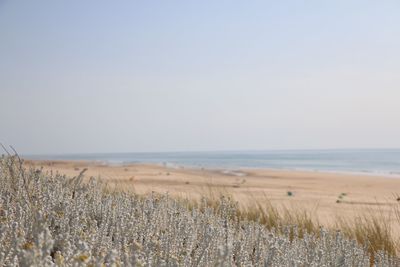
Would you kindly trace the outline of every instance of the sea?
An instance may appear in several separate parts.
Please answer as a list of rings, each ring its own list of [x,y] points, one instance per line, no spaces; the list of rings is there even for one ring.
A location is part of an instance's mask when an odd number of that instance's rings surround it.
[[[301,170],[327,172],[368,174],[371,175],[400,176],[400,149],[331,149],[329,150],[280,150],[258,151],[226,151],[204,152],[179,152],[135,153],[108,153],[74,154],[42,155],[24,155],[23,157],[27,159],[46,160],[88,160],[111,164],[152,163],[177,168],[189,167],[194,168],[221,169],[229,171],[251,168],[263,168],[285,170]]]

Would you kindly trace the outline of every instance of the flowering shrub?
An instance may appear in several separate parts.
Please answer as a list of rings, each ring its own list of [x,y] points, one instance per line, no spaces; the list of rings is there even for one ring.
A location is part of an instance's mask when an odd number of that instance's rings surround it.
[[[44,173],[40,170],[24,169],[16,157],[1,157],[0,165],[0,266],[369,266],[369,255],[365,248],[361,247],[354,241],[345,239],[340,233],[332,235],[322,229],[318,238],[306,233],[302,238],[288,229],[285,234],[277,234],[282,231],[267,230],[263,225],[253,222],[237,220],[236,209],[231,201],[221,198],[220,208],[216,210],[204,206],[199,208],[189,209],[181,202],[172,199],[167,195],[156,195],[142,196],[120,192],[106,192],[100,181],[93,179],[86,183],[82,183],[82,175],[71,179],[59,174]],[[394,260],[382,252],[375,255],[375,265],[380,266],[395,266]]]

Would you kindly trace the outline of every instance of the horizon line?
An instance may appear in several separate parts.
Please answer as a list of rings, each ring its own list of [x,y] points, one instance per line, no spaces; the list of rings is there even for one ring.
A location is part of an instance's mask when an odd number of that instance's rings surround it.
[[[284,152],[307,151],[349,151],[388,150],[400,150],[400,148],[398,147],[385,148],[385,147],[369,147],[365,148],[313,148],[299,149],[295,148],[291,149],[238,149],[216,150],[191,150],[161,151],[141,151],[119,152],[78,152],[56,153],[21,153],[20,156],[57,156],[90,155],[96,155],[119,154],[170,154],[199,153],[238,153],[249,152],[253,153],[272,152]]]

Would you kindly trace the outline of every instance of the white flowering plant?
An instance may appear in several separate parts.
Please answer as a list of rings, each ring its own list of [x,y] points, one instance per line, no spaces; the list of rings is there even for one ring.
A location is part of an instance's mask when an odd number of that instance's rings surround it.
[[[145,196],[123,192],[106,192],[100,180],[92,179],[83,183],[83,175],[72,178],[56,173],[45,173],[41,169],[25,168],[17,156],[3,156],[0,160],[0,266],[370,266],[370,256],[366,248],[360,246],[355,241],[344,238],[339,232],[334,235],[322,229],[318,236],[306,233],[300,238],[296,233],[296,227],[282,231],[269,230],[263,225],[255,222],[238,219],[235,204],[228,199],[221,197],[218,210],[212,209],[205,204],[200,208],[188,209],[183,203],[168,196],[152,194]],[[373,264],[377,266],[396,266],[395,258],[389,256],[384,252],[380,252],[375,255]]]

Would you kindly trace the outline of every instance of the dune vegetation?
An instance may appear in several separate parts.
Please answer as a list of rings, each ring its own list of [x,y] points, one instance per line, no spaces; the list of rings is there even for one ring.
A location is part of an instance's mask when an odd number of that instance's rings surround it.
[[[236,202],[225,196],[211,199],[205,197],[198,201],[184,200],[157,194],[142,195],[119,191],[109,191],[99,179],[91,179],[87,182],[83,182],[83,174],[72,178],[57,173],[47,172],[33,168],[25,168],[18,156],[3,156],[0,161],[0,266],[371,266],[396,266],[397,260],[395,249],[391,250],[384,246],[371,248],[370,240],[366,237],[364,243],[357,239],[351,231],[331,231],[314,224],[305,214],[282,214],[271,206],[268,210],[255,205],[253,209],[241,209]]]

